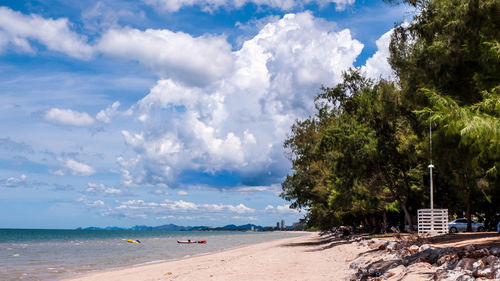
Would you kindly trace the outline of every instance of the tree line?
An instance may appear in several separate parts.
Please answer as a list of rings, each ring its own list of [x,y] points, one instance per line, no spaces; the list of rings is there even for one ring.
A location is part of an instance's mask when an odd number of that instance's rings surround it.
[[[404,4],[413,5],[417,12],[412,22],[396,25],[391,39],[389,62],[396,76],[395,81],[366,79],[359,69],[351,69],[343,74],[343,82],[334,87],[323,87],[314,100],[315,112],[308,119],[295,121],[284,144],[286,153],[292,164],[292,170],[282,184],[281,197],[291,202],[291,207],[307,210],[307,226],[324,229],[340,225],[362,226],[370,232],[385,231],[389,225],[405,225],[412,228],[417,209],[429,207],[429,160],[434,164],[434,208],[447,208],[450,214],[468,217],[468,229],[471,230],[471,217],[476,216],[485,219],[488,227],[500,219],[500,187],[499,183],[500,151],[500,0],[403,0]],[[398,0],[388,0],[389,4],[402,4]]]

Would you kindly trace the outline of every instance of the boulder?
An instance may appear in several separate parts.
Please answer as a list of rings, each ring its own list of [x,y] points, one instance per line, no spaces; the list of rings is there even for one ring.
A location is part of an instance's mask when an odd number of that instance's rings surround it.
[[[476,262],[474,262],[472,266],[474,270],[475,269],[480,268],[485,266],[485,264],[482,259],[477,260]]]
[[[358,270],[363,264],[364,266],[365,260],[363,257],[361,257],[357,259],[352,262],[351,263],[349,267],[350,267],[350,269]]]
[[[394,241],[391,241],[387,244],[386,249],[388,249],[390,251],[395,251],[399,249],[400,247],[399,243],[398,243]]]
[[[363,246],[368,246],[369,244],[369,240],[362,240],[358,242],[360,243],[359,244]]]
[[[500,279],[500,262],[497,262],[491,265],[491,266],[494,270],[495,268],[495,278]]]
[[[488,267],[476,268],[478,269],[474,270],[473,275],[475,277],[486,278],[491,279],[495,278],[496,274],[496,270],[491,266],[486,266]]]
[[[398,257],[403,258],[410,255],[411,253],[406,249],[402,249],[402,251],[401,249],[397,255]]]
[[[454,280],[459,281],[476,281],[474,280],[476,279],[471,276],[467,274],[462,274],[460,275]]]
[[[385,241],[380,241],[376,242],[370,245],[369,246],[370,249],[384,250],[389,242]]]
[[[438,266],[441,266],[446,263],[454,263],[458,261],[459,259],[459,257],[457,253],[444,253],[439,256],[436,262]]]
[[[475,280],[473,277],[465,273],[464,272],[451,270],[452,271],[450,271],[442,270],[438,271],[434,274],[434,280],[451,281],[455,281],[459,280],[466,281],[471,281]]]
[[[422,252],[425,251],[425,250],[430,248],[431,246],[427,244],[424,244],[420,246],[418,250],[418,252]]]
[[[480,248],[472,251],[468,251],[466,255],[466,257],[472,258],[475,259],[481,258],[489,255],[490,254],[488,249],[484,248]]]
[[[431,264],[435,264],[438,257],[438,253],[431,248],[428,249],[420,253],[419,257],[416,260],[416,262],[423,262]]]
[[[394,280],[400,280],[405,276],[406,272],[406,268],[404,265],[400,265],[386,271],[382,276],[382,277],[386,279],[391,278]]]
[[[474,259],[468,258],[463,258],[456,264],[455,269],[456,270],[472,270],[473,268],[473,264],[475,261]]]
[[[475,250],[476,249],[475,245],[471,244],[467,245],[463,248],[466,252],[467,251],[470,252]]]
[[[419,248],[419,246],[415,245],[413,245],[407,248],[407,250],[408,250],[410,254],[414,254],[414,253],[418,252]]]
[[[484,263],[484,264],[488,265],[492,265],[498,262],[500,262],[500,259],[496,257],[493,255],[488,255],[490,256],[483,257],[482,259]]]
[[[500,248],[494,247],[489,249],[490,253],[490,254],[495,256],[500,257]]]

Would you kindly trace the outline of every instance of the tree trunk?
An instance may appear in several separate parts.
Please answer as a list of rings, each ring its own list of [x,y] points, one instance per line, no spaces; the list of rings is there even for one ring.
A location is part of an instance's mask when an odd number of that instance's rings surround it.
[[[406,204],[401,202],[400,205],[403,210],[403,211],[405,215],[405,220],[408,224],[410,232],[413,232],[413,226],[411,216],[406,206]]]
[[[387,215],[385,210],[382,215],[383,215],[382,231],[382,233],[385,233],[383,234],[387,233]]]
[[[471,193],[470,188],[468,185],[466,189],[466,193],[467,199],[466,197],[467,202],[466,207],[467,228],[466,231],[468,232],[472,232],[472,228],[471,207]]]

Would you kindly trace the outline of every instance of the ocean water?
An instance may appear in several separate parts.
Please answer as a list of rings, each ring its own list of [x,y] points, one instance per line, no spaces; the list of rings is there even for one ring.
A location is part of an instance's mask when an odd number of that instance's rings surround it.
[[[298,233],[288,232],[245,232],[223,231],[137,231],[119,230],[115,231],[107,230],[60,230],[0,229],[0,280],[55,280],[99,270],[153,263],[199,255],[271,240],[302,235]],[[207,240],[207,244],[178,244],[176,240]],[[127,243],[127,239],[140,240],[140,244]]]

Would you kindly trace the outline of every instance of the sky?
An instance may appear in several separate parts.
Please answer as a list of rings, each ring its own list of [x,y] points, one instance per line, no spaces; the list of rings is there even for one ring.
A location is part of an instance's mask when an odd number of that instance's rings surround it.
[[[62,228],[175,224],[217,226],[248,223],[270,226],[283,219],[287,226],[305,216],[307,210],[290,210],[289,203],[279,197],[283,180],[293,170],[282,146],[293,123],[314,114],[313,100],[322,85],[332,87],[341,81],[342,71],[359,66],[366,76],[374,79],[394,77],[386,58],[393,27],[413,17],[411,9],[404,5],[390,5],[380,0],[154,0],[130,1],[122,0],[80,1],[46,0],[29,1],[3,0],[0,6],[0,228]]]

